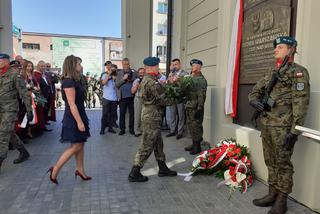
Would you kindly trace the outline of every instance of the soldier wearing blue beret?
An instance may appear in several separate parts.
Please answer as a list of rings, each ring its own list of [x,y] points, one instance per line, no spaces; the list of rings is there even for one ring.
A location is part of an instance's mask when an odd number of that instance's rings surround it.
[[[275,66],[266,73],[256,84],[249,95],[249,102],[251,106],[255,108],[257,112],[265,112],[260,114],[261,128],[261,134],[265,163],[268,169],[268,178],[269,190],[268,194],[261,198],[253,200],[254,205],[262,207],[273,206],[268,214],[282,214],[287,212],[287,196],[292,192],[293,180],[292,176],[294,171],[291,159],[296,141],[300,132],[294,128],[296,125],[303,126],[309,104],[310,92],[309,75],[307,69],[300,65],[294,62],[294,54],[296,50],[297,41],[292,37],[286,36],[282,36],[275,39],[273,43],[274,47]],[[276,81],[269,95],[275,105],[266,108],[262,101],[266,89],[275,79]]]
[[[32,121],[33,115],[31,104],[31,98],[26,87],[25,83],[20,74],[20,69],[16,68],[15,65],[10,65],[10,56],[4,53],[0,53],[0,116],[0,171],[2,163],[7,156],[9,142],[11,141],[12,145],[20,152],[19,158],[14,161],[15,164],[23,162],[29,158],[29,154],[23,145],[22,141],[16,136],[14,128],[18,110],[19,108],[18,100],[18,96],[20,97],[25,105],[27,110],[27,117],[28,121]]]
[[[158,82],[159,74],[159,64],[160,60],[156,57],[146,57],[143,62],[145,66],[146,73],[140,85],[141,95],[143,105],[142,110],[141,120],[142,124],[142,142],[140,147],[134,158],[134,163],[131,171],[127,179],[131,182],[144,182],[148,181],[148,177],[142,175],[140,171],[153,151],[159,167],[158,177],[169,176],[176,176],[178,172],[170,170],[167,166],[165,162],[166,158],[163,149],[163,142],[161,134],[161,123],[162,119],[163,111],[166,105],[171,104],[166,98],[162,85]]]
[[[193,93],[192,94],[191,99],[186,102],[185,107],[186,108],[187,124],[192,140],[192,144],[184,148],[186,151],[190,151],[190,154],[193,155],[197,154],[201,152],[201,143],[203,140],[203,127],[204,105],[206,98],[207,84],[207,80],[202,74],[201,70],[203,63],[200,59],[192,59],[190,62],[191,68],[192,78],[194,85]]]

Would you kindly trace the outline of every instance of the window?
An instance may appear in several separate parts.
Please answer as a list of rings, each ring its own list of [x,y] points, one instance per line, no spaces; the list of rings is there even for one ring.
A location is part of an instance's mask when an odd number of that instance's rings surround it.
[[[167,14],[168,10],[168,4],[164,2],[158,2],[158,7],[157,12],[163,14]]]
[[[156,52],[157,50],[157,56],[160,57],[165,57],[167,52],[167,47],[165,46],[158,45],[157,48]]]
[[[157,34],[160,35],[166,36],[167,34],[167,25],[163,24],[158,24],[158,30]]]
[[[23,49],[29,49],[36,50],[40,50],[40,44],[32,43],[23,43]]]

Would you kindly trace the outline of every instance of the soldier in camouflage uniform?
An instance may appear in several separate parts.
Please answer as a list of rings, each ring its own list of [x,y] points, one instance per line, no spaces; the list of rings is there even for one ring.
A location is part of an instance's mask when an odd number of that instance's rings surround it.
[[[292,178],[294,170],[291,161],[291,156],[293,152],[294,145],[300,132],[295,129],[296,124],[302,126],[304,122],[308,107],[310,94],[309,75],[307,69],[293,62],[293,56],[295,52],[295,48],[296,42],[294,38],[290,37],[279,37],[274,42],[274,53],[276,61],[275,69],[267,72],[265,76],[257,82],[249,96],[250,105],[254,107],[257,111],[262,112],[260,119],[262,124],[261,133],[265,163],[268,169],[268,175],[269,193],[264,197],[260,199],[256,199],[252,202],[257,206],[265,207],[273,205],[271,210],[267,213],[272,214],[285,213],[287,210],[287,195],[292,192],[293,180]],[[260,102],[264,92],[274,72],[278,72],[278,80],[269,96],[275,101],[275,106],[269,111],[264,111],[264,105]],[[290,52],[290,49],[293,53],[289,58],[288,62],[279,72],[278,69],[284,59]]]
[[[189,62],[192,67],[192,76],[194,87],[191,99],[186,102],[185,107],[186,108],[187,124],[190,134],[192,138],[192,145],[185,147],[185,151],[190,151],[190,154],[194,155],[201,152],[201,148],[200,144],[203,139],[203,125],[202,127],[204,112],[204,105],[206,98],[207,82],[205,78],[201,73],[202,61],[194,59]]]
[[[142,123],[143,133],[142,142],[138,151],[136,155],[135,155],[133,167],[130,173],[128,178],[130,182],[144,182],[149,179],[140,173],[140,170],[153,151],[159,166],[159,171],[158,176],[176,176],[178,172],[170,170],[167,166],[165,162],[165,155],[163,151],[163,142],[161,134],[161,124],[163,111],[165,107],[169,102],[165,98],[164,92],[162,86],[158,81],[159,75],[159,58],[153,57],[149,57],[145,59],[144,58],[144,62],[146,73],[140,85],[143,105],[142,110]]]
[[[10,66],[10,57],[6,54],[0,54],[0,117],[0,170],[3,161],[7,156],[9,142],[11,141],[14,147],[18,149],[20,153],[19,159],[23,161],[26,160],[20,156],[29,154],[24,147],[22,143],[17,137],[14,130],[15,124],[17,117],[18,107],[19,109],[18,100],[18,95],[22,98],[27,110],[27,118],[30,122],[33,118],[31,103],[31,99],[26,88],[25,83],[20,74],[20,69],[14,65]]]

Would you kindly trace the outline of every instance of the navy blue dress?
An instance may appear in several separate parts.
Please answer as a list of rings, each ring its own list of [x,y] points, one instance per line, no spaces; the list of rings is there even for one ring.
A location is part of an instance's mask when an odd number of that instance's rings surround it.
[[[61,137],[60,141],[63,143],[73,143],[86,142],[87,138],[90,137],[89,126],[89,120],[86,114],[84,103],[85,96],[85,92],[83,87],[79,82],[69,78],[65,78],[62,82],[61,89],[62,87],[62,97],[65,103],[65,109],[63,118],[62,123],[63,124],[62,128]],[[63,89],[65,89],[66,88],[75,88],[75,103],[78,109],[78,111],[83,122],[85,126],[85,131],[83,132],[79,131],[76,121],[73,116],[71,112],[70,107],[68,103],[66,95]]]

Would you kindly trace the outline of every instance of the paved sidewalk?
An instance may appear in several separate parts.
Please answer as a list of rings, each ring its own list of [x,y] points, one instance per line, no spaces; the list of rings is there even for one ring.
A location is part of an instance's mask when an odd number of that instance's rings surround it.
[[[52,123],[49,127],[55,130],[34,140],[27,147],[31,154],[30,160],[18,165],[13,165],[12,161],[18,156],[18,151],[11,151],[4,163],[2,173],[0,177],[0,214],[36,214],[76,213],[91,214],[98,213],[105,214],[109,213],[146,214],[160,213],[173,214],[179,213],[188,214],[208,213],[221,214],[267,214],[268,208],[258,208],[252,205],[252,200],[256,197],[261,196],[267,191],[267,187],[259,182],[255,182],[245,195],[241,195],[237,192],[231,200],[227,200],[228,194],[227,186],[217,190],[217,184],[221,181],[212,176],[194,176],[190,182],[183,181],[183,177],[160,178],[149,169],[156,167],[157,165],[153,155],[147,162],[143,169],[152,174],[147,183],[129,183],[127,177],[132,165],[132,159],[139,145],[140,139],[132,136],[128,133],[123,136],[106,132],[103,136],[99,136],[101,111],[87,111],[91,122],[91,132],[92,136],[86,144],[85,153],[85,159],[87,174],[93,177],[92,181],[86,182],[74,179],[75,160],[71,160],[62,170],[58,176],[59,186],[49,182],[49,175],[45,174],[47,169],[55,162],[60,154],[68,145],[58,143],[61,127],[61,122]],[[164,137],[165,151],[168,162],[179,159],[183,161],[174,165],[172,169],[184,173],[189,171],[193,157],[182,150],[191,140],[184,138],[179,140]],[[296,203],[288,201],[289,213],[308,214],[315,213]],[[61,121],[62,112],[58,112],[58,121]]]

